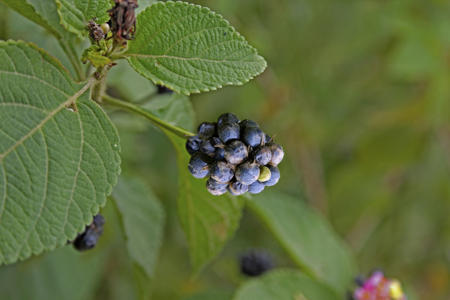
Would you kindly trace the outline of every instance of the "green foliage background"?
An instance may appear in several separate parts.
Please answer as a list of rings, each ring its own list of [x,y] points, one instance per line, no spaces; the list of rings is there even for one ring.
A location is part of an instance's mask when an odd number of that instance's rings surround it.
[[[281,166],[282,179],[276,188],[307,198],[309,203],[323,213],[356,254],[361,273],[366,273],[376,267],[403,281],[410,299],[447,299],[450,295],[450,46],[450,3],[444,0],[422,1],[418,0],[380,1],[287,0],[271,1],[206,0],[193,2],[210,7],[230,21],[268,61],[268,68],[262,76],[242,87],[229,87],[213,92],[191,97],[197,122],[214,119],[222,112],[231,111],[243,118],[255,119],[286,148],[287,157]],[[205,299],[226,299],[244,279],[238,272],[236,256],[249,247],[266,248],[273,252],[279,266],[288,267],[294,265],[265,226],[251,214],[245,213],[239,230],[220,256],[197,277],[191,277],[186,241],[178,223],[176,208],[176,154],[167,138],[160,131],[147,127],[145,121],[112,111],[112,116],[119,129],[122,147],[123,173],[141,177],[161,201],[166,211],[165,237],[156,271],[150,284],[143,279],[142,271],[126,259],[124,236],[120,228],[116,209],[110,202],[103,210],[107,221],[106,232],[98,247],[89,253],[79,254],[69,247],[0,269],[1,299],[132,299],[152,288],[152,299],[184,299],[203,292]],[[44,30],[0,5],[0,39],[12,38],[33,41],[69,65],[54,41]],[[110,80],[114,92],[123,98],[146,99],[156,88],[123,64],[114,68]]]

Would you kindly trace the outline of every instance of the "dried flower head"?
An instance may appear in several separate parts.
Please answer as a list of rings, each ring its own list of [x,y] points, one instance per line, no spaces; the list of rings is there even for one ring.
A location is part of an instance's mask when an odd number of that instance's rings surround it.
[[[115,40],[121,42],[125,42],[125,40],[129,40],[133,39],[135,31],[136,18],[135,9],[138,7],[137,0],[115,0],[115,5],[109,12],[111,19],[110,18],[111,31],[113,32]]]

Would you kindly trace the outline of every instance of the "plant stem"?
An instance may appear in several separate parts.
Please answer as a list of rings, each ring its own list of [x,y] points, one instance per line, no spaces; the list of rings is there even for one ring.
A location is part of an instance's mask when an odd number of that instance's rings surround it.
[[[170,124],[160,119],[148,111],[132,103],[123,101],[112,97],[108,95],[103,95],[102,100],[107,103],[111,105],[125,109],[138,114],[146,118],[159,127],[163,128],[170,131],[178,136],[186,139],[190,137],[196,135],[186,130],[181,128]]]

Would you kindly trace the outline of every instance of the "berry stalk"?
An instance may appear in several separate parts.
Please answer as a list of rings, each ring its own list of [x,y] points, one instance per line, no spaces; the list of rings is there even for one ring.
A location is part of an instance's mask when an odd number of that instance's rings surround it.
[[[190,137],[196,135],[182,128],[173,125],[164,121],[157,117],[153,114],[146,110],[132,103],[123,101],[112,97],[108,95],[103,95],[102,100],[106,103],[135,113],[140,115],[144,117],[150,121],[157,126],[166,129],[180,137],[186,139]]]

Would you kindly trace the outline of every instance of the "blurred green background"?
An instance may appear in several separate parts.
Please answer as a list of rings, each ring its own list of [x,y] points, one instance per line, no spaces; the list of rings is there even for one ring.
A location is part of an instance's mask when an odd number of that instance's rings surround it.
[[[242,87],[229,87],[213,92],[191,97],[197,122],[216,119],[221,112],[233,112],[242,118],[254,119],[286,149],[287,157],[281,166],[282,179],[276,188],[306,197],[310,204],[322,212],[355,252],[361,273],[365,274],[375,268],[382,268],[388,276],[401,279],[411,299],[449,300],[450,294],[450,2],[443,0],[371,0],[285,0],[271,1],[206,0],[193,2],[210,7],[230,21],[268,61],[268,68],[261,76]],[[236,257],[248,248],[265,248],[272,252],[279,266],[294,265],[262,224],[250,213],[245,214],[238,232],[219,257],[196,278],[190,276],[186,242],[177,220],[175,199],[177,179],[175,153],[167,139],[157,130],[129,115],[112,112],[121,136],[124,173],[141,177],[151,186],[165,207],[167,216],[164,240],[156,273],[150,284],[136,282],[138,270],[126,258],[123,238],[115,208],[110,202],[103,210],[107,223],[105,235],[97,248],[88,253],[80,254],[68,247],[10,266],[0,268],[0,299],[134,299],[142,289],[152,291],[152,299],[186,299],[195,293],[207,293],[206,299],[226,299],[244,279],[239,273]],[[68,65],[55,41],[40,28],[0,5],[0,38],[31,40],[61,59]],[[144,99],[155,91],[153,85],[136,75],[126,65],[119,65],[111,74],[110,82],[114,92],[127,98]]]

